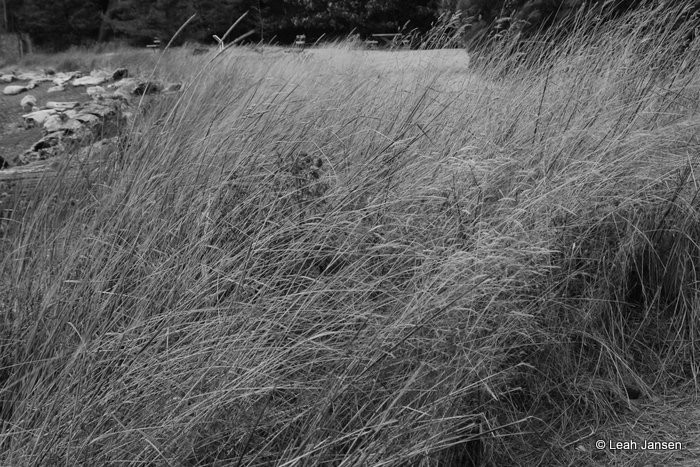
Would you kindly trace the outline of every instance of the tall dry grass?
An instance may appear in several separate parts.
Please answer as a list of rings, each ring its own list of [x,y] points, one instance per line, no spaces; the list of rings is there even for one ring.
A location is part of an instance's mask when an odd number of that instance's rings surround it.
[[[649,8],[603,27],[587,22],[555,49],[532,49],[514,65],[498,54],[479,58],[470,71],[460,51],[364,52],[338,46],[299,54],[232,49],[196,69],[181,56],[165,65],[191,78],[183,94],[153,109],[100,174],[40,188],[26,207],[11,213],[2,237],[2,463],[12,465],[423,465],[549,465],[625,461],[624,453],[593,450],[590,432],[622,419],[632,396],[658,394],[680,386],[697,388],[697,171],[699,91],[697,41],[681,52],[669,19],[679,11]]]

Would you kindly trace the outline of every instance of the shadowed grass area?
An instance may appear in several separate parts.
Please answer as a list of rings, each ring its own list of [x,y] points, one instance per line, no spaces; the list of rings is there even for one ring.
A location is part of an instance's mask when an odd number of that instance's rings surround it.
[[[338,46],[289,55],[278,49],[234,49],[196,67],[178,54],[163,58],[164,69],[189,77],[184,94],[155,106],[98,178],[66,180],[38,189],[26,209],[10,213],[2,240],[2,461],[7,464],[306,465],[552,465],[654,462],[666,453],[596,450],[592,442],[614,433],[640,410],[636,399],[696,390],[698,225],[696,172],[700,121],[697,41],[684,51],[671,53],[683,31],[670,30],[675,9],[648,9],[596,30],[590,21],[555,49],[532,50],[515,64],[499,52],[469,62],[464,51],[419,51],[400,55]]]

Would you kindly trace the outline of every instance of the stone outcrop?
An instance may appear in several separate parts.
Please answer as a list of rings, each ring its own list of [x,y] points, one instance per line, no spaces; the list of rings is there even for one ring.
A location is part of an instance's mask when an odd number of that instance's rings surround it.
[[[55,85],[46,92],[60,92],[66,83],[76,86],[87,86],[86,93],[92,99],[86,102],[69,101],[71,102],[49,101],[37,108],[37,99],[29,95],[22,100],[22,106],[34,110],[23,115],[24,128],[41,126],[44,136],[28,150],[9,161],[5,161],[10,167],[29,164],[62,154],[69,149],[79,147],[98,137],[114,135],[117,130],[133,118],[133,113],[129,110],[130,104],[137,96],[162,92],[177,92],[182,88],[180,83],[166,84],[151,80],[144,80],[128,76],[128,69],[120,68],[111,73],[100,70],[94,71],[87,76],[82,76],[77,72],[43,75],[36,73],[24,73],[18,76],[31,82],[25,86],[15,86],[14,93],[25,92],[30,86],[35,86],[44,81],[50,81]],[[108,138],[105,143],[98,142],[79,150],[86,158],[88,153],[101,153],[114,146],[116,139]],[[117,79],[113,83],[103,86],[99,85]]]
[[[3,91],[7,95],[19,94],[48,81],[54,85],[46,91],[52,93],[64,91],[67,82],[74,86],[86,86],[86,93],[91,99],[86,102],[71,101],[65,102],[51,100],[40,105],[34,96],[28,95],[22,99],[21,104],[26,110],[33,110],[23,115],[24,128],[41,127],[45,135],[28,150],[10,160],[3,160],[5,174],[15,166],[34,165],[45,159],[63,154],[68,150],[73,150],[96,138],[107,136],[109,137],[78,150],[79,158],[93,157],[89,154],[102,154],[113,149],[116,144],[116,132],[134,117],[129,109],[136,96],[163,92],[170,93],[179,91],[182,86],[178,82],[170,84],[130,77],[127,68],[120,68],[111,72],[96,70],[84,77],[80,72],[56,73],[52,71],[1,75],[0,79],[30,81],[25,85],[7,85]]]
[[[20,73],[16,78],[21,81],[33,81],[39,83],[45,81],[51,81],[53,78],[42,73],[34,72],[26,72],[24,73]]]
[[[110,126],[117,128],[124,126],[126,122],[125,114],[126,106],[121,100],[111,99],[102,103],[90,102],[82,104],[78,102],[48,102],[43,109],[23,115],[26,127],[41,126],[45,136],[24,153],[16,157],[10,162],[14,165],[22,165],[56,156],[65,152],[67,148],[79,146],[98,136],[102,136],[103,128]]]
[[[29,127],[37,125],[42,125],[48,118],[48,117],[57,113],[56,109],[45,109],[43,110],[39,110],[23,115],[23,119],[25,120],[25,126]]]
[[[80,129],[83,125],[78,119],[68,117],[65,113],[61,113],[49,116],[43,124],[44,130],[49,134],[57,132],[73,132]]]

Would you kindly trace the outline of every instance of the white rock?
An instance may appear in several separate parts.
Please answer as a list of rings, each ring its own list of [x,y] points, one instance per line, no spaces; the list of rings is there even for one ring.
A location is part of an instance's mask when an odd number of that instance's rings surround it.
[[[9,83],[16,79],[16,78],[14,75],[10,74],[2,74],[4,75],[0,75],[0,82]]]
[[[81,128],[82,124],[78,120],[69,118],[61,118],[61,115],[50,115],[43,124],[43,126],[46,132],[50,133],[58,131],[70,130],[72,131]]]
[[[39,85],[39,81],[33,80],[29,82],[26,87],[28,88],[26,89],[33,89]]]
[[[32,95],[27,95],[22,98],[20,104],[25,111],[28,111],[32,109],[32,107],[36,106],[37,100],[36,102],[36,97]]]
[[[93,70],[89,76],[74,79],[71,83],[75,86],[85,85],[86,86],[97,86],[103,83],[108,80],[111,76],[111,74],[105,71],[101,70]]]
[[[96,86],[101,84],[105,82],[106,78],[102,77],[90,76],[84,77],[75,79],[71,82],[73,86]]]
[[[50,101],[46,103],[45,107],[51,109],[63,110],[70,109],[74,108],[79,106],[79,102],[75,101],[67,102],[58,102]]]
[[[48,117],[57,113],[57,111],[53,109],[46,109],[44,110],[40,110],[29,113],[22,116],[27,123],[32,123],[40,125],[44,123],[48,118]]]
[[[55,85],[57,86],[53,86],[47,89],[47,93],[52,93],[65,91],[65,87],[61,85]]]
[[[52,78],[45,75],[41,73],[33,72],[26,72],[18,75],[17,78],[18,80],[31,81],[35,81],[39,82],[44,81],[50,81]]]
[[[10,86],[6,86],[3,91],[3,94],[8,95],[14,95],[18,94],[27,90],[27,86],[11,85]]]
[[[107,91],[101,86],[91,86],[86,89],[87,94],[92,97],[100,96],[106,94]]]
[[[62,72],[57,74],[53,77],[52,82],[57,86],[61,86],[68,82],[75,77],[77,73],[75,72],[70,72],[68,73]]]

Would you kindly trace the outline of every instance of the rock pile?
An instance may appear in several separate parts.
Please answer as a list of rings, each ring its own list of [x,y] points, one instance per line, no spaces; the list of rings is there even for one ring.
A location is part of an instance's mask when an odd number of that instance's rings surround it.
[[[9,162],[13,165],[24,165],[38,160],[42,160],[59,155],[69,147],[78,147],[94,140],[96,136],[112,133],[125,125],[130,115],[126,104],[122,100],[110,99],[99,103],[93,102],[82,104],[75,102],[48,102],[40,109],[23,115],[26,127],[41,126],[45,135],[29,149]],[[104,131],[107,127],[112,131]]]
[[[12,166],[25,165],[38,160],[43,160],[64,153],[69,147],[77,148],[93,141],[98,137],[103,138],[113,137],[133,116],[129,109],[134,96],[180,90],[180,84],[169,84],[129,77],[128,69],[120,68],[112,72],[96,70],[83,77],[80,72],[62,73],[23,73],[18,75],[10,74],[0,75],[0,82],[29,81],[28,85],[8,85],[2,92],[7,95],[19,94],[35,87],[43,82],[49,81],[54,84],[47,92],[60,92],[69,84],[73,86],[87,86],[86,93],[92,100],[82,103],[72,102],[49,101],[38,107],[37,98],[29,94],[22,99],[21,104],[25,111],[32,110],[22,116],[25,128],[41,126],[44,136],[28,150],[9,161]]]
[[[85,76],[80,71],[55,73],[51,70],[44,72],[29,72],[17,74],[12,73],[0,74],[0,82],[11,83],[14,81],[30,81],[25,85],[12,85],[6,86],[3,90],[3,94],[8,95],[14,95],[34,88],[43,82],[52,82],[53,86],[48,89],[47,92],[59,92],[65,90],[65,85],[70,84],[73,86],[98,86],[109,81],[119,81],[129,77],[128,69],[124,68],[119,68],[112,72],[104,70],[94,70]]]

